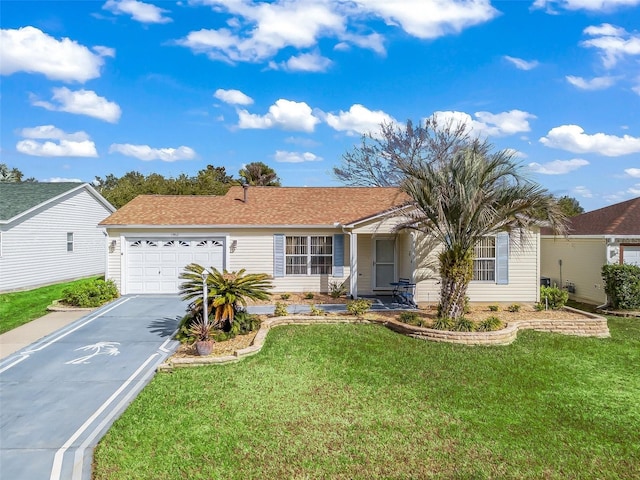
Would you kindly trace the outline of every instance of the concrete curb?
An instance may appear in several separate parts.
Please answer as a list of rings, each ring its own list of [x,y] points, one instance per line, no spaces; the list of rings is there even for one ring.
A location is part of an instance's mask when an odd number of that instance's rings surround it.
[[[158,367],[158,371],[170,371],[174,368],[235,363],[260,351],[271,328],[283,325],[300,325],[378,323],[394,331],[417,339],[468,345],[487,345],[494,346],[507,345],[516,340],[518,331],[527,329],[531,330],[589,337],[606,338],[610,336],[606,318],[601,316],[566,307],[566,310],[583,315],[586,319],[564,320],[523,320],[510,322],[504,329],[488,332],[459,332],[438,330],[410,325],[394,320],[368,320],[356,317],[317,316],[299,315],[271,318],[264,321],[250,346],[236,351],[231,355],[215,357],[196,357],[170,358]]]

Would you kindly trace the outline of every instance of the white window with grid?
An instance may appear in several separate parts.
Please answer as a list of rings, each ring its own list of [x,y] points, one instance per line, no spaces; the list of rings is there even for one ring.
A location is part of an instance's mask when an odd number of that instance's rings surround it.
[[[333,262],[333,236],[287,236],[285,243],[285,255],[286,275],[331,275]]]
[[[494,282],[496,278],[496,237],[483,237],[474,249],[473,274],[473,280],[475,281]]]
[[[67,232],[66,237],[67,237],[66,244],[66,248],[67,252],[73,252],[74,250],[74,233],[72,232]]]

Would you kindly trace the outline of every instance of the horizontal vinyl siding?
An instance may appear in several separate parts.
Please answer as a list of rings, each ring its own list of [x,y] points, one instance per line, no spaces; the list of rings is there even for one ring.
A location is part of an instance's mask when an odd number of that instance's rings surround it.
[[[548,238],[541,239],[541,275],[551,278],[552,285],[564,286],[566,282],[574,283],[575,287],[575,294],[571,294],[570,298],[600,305],[607,301],[601,274],[602,266],[606,264],[606,246],[604,238],[600,239],[582,239]],[[560,269],[559,260],[562,260],[562,268]]]
[[[105,237],[102,229],[97,227],[98,223],[109,215],[110,211],[85,190],[81,189],[74,192],[69,196],[35,211],[30,215],[14,224],[4,226],[2,253],[0,260],[0,291],[6,291],[30,288],[95,275],[105,274]],[[74,252],[67,252],[67,232],[74,232]]]
[[[107,257],[107,263],[106,278],[114,281],[119,291],[122,291],[121,276],[121,259],[122,247],[119,233],[109,232],[107,239],[107,246],[108,250]],[[108,246],[113,242],[115,242],[113,250],[111,252]]]
[[[538,273],[539,243],[539,236],[535,234],[529,234],[522,240],[514,241],[510,238],[509,257],[509,283],[505,285],[499,285],[493,282],[470,282],[467,293],[471,302],[511,303],[516,302],[536,302],[539,297],[539,277]],[[428,244],[424,247],[418,246],[416,254],[420,267],[416,273],[416,297],[418,302],[438,303],[440,292],[438,256],[438,249]],[[425,253],[428,249],[432,253]]]
[[[471,282],[467,293],[471,302],[536,302],[539,298],[539,277],[538,272],[539,236],[531,234],[522,240],[518,239],[514,242],[514,238],[510,238],[509,253],[509,283],[505,285],[499,285],[492,282]]]
[[[225,269],[229,271],[237,271],[244,268],[247,273],[264,273],[273,277],[273,236],[277,233],[288,235],[333,235],[342,231],[329,230],[315,231],[302,230],[260,229],[229,229],[203,228],[199,229],[170,230],[164,229],[150,229],[133,231],[121,229],[109,229],[109,241],[116,240],[116,246],[113,252],[108,254],[109,277],[113,279],[120,289],[122,284],[122,276],[126,273],[121,270],[121,235],[127,238],[132,237],[141,237],[152,238],[156,236],[161,236],[174,238],[200,236],[221,237],[226,237],[227,241],[225,256]],[[313,275],[272,278],[273,292],[326,292],[330,282],[342,282],[348,279],[350,274],[349,264],[349,248],[348,241],[345,237],[345,256],[344,275],[340,277]],[[234,240],[236,245],[232,247]]]

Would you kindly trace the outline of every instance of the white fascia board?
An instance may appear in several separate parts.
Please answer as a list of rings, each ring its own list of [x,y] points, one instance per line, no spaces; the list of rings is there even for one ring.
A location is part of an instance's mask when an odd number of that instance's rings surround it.
[[[148,230],[171,229],[175,230],[194,229],[209,229],[213,228],[218,229],[334,229],[338,230],[342,226],[330,224],[332,225],[241,225],[219,224],[170,225],[130,225],[108,224],[101,224],[100,227],[108,229],[129,230]]]
[[[405,210],[413,209],[416,208],[412,205],[404,205],[399,207],[364,218],[344,225],[345,228],[356,228],[358,225],[369,222],[379,219],[388,218],[396,216],[401,212]]]
[[[597,235],[566,235],[568,236],[560,235],[539,235],[543,239],[564,239],[568,240],[573,239],[599,239],[603,240],[608,237],[603,234]]]

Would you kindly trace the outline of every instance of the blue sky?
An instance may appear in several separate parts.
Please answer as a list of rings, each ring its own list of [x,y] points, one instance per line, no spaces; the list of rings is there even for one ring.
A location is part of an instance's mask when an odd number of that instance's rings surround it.
[[[208,164],[225,167],[234,177],[246,162],[261,161],[276,169],[284,186],[338,186],[331,173],[345,152],[359,144],[362,133],[376,131],[380,122],[417,122],[432,115],[468,121],[475,135],[486,137],[498,148],[512,148],[531,176],[554,194],[575,196],[587,211],[640,195],[640,0],[324,0],[278,0],[269,2],[193,0],[155,2],[130,0],[86,1],[1,1],[1,143],[1,161],[42,181],[83,180],[135,171],[175,176],[184,173],[194,175]]]

